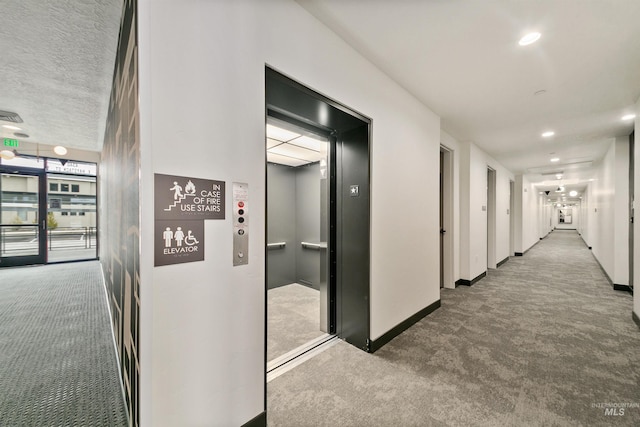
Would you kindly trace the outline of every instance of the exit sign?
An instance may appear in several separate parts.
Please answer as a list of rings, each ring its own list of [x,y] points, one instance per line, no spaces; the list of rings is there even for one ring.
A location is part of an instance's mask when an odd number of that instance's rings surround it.
[[[15,139],[4,138],[4,146],[11,147],[18,147],[19,145],[19,141]]]

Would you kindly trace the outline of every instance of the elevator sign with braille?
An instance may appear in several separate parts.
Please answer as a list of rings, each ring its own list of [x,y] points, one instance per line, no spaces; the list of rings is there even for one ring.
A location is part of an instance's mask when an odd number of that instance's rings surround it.
[[[154,186],[155,190],[155,220],[163,220],[225,219],[225,182],[221,181],[169,175],[155,174]]]

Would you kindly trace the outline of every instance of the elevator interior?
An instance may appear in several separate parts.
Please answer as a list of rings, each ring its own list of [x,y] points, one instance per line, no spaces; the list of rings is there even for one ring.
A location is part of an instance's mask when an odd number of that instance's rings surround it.
[[[321,135],[280,120],[269,118],[267,124],[267,279],[268,319],[267,360],[271,361],[309,342],[326,336],[329,331],[328,320],[328,258],[327,254],[328,224],[328,140]]]
[[[371,119],[266,66],[265,71],[265,120],[268,139],[267,170],[267,235],[265,288],[267,304],[267,373],[273,372],[277,364],[304,354],[335,336],[365,351],[373,351],[370,336],[370,145]],[[312,340],[281,357],[275,354],[289,349],[304,340],[297,338],[279,351],[273,342],[299,336],[291,328],[301,326],[302,322],[274,318],[287,310],[309,317]],[[281,295],[289,290],[296,291],[297,304]],[[282,164],[285,157],[297,159],[297,163]],[[288,236],[283,227],[286,223],[289,227]],[[302,155],[314,152],[310,159]]]

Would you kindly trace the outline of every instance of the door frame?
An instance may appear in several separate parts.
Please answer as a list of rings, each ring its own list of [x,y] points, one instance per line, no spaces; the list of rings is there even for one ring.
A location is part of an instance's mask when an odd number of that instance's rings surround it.
[[[629,252],[629,261],[628,263],[629,267],[629,288],[633,291],[634,281],[634,217],[635,181],[634,183],[635,175],[635,130],[629,136],[629,198],[628,202],[629,209],[628,213],[629,217],[628,232],[629,240],[628,244]]]
[[[23,176],[30,176],[38,178],[38,224],[24,224],[24,226],[30,226],[38,230],[38,255],[33,255],[6,257],[0,256],[0,267],[8,267],[38,264],[45,264],[47,260],[47,204],[46,173],[44,169],[36,169],[16,166],[0,165],[0,174],[16,175]]]
[[[497,188],[496,183],[496,170],[487,165],[487,225],[486,223],[487,229],[487,269],[497,269],[496,248],[496,192]]]
[[[329,164],[336,177],[331,184],[332,199],[337,201],[330,209],[329,256],[329,292],[330,296],[329,311],[330,331],[351,344],[366,351],[371,351],[370,328],[370,244],[371,239],[370,220],[370,159],[371,119],[352,109],[315,91],[266,65],[265,70],[265,124],[267,116],[283,119],[302,127],[308,126],[328,132],[332,146]],[[358,209],[363,210],[357,219],[361,222],[358,227],[342,227],[350,208],[349,190],[353,185],[360,185]],[[358,162],[357,168],[361,173],[357,182],[344,182],[345,171],[342,164],[344,154],[350,154],[354,149],[359,153],[356,157]],[[357,245],[359,262],[345,259],[353,254],[348,251]],[[349,283],[345,285],[343,277],[348,278]],[[265,293],[267,287],[265,274]]]
[[[454,270],[454,237],[457,231],[454,225],[454,157],[455,153],[452,149],[440,144],[440,152],[442,157],[441,170],[441,177],[442,181],[441,188],[441,197],[442,227],[445,232],[441,234],[442,243],[441,252],[441,262],[443,287],[449,289],[455,289]]]

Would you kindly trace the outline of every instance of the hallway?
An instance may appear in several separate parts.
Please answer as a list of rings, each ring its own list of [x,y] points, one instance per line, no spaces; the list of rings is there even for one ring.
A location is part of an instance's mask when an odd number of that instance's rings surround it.
[[[104,287],[98,261],[76,263],[0,269],[0,426],[124,426],[128,424],[119,378],[112,333],[110,329]]]
[[[631,316],[632,296],[626,292],[614,291],[589,250],[575,231],[556,230],[521,257],[513,257],[504,265],[471,287],[459,287],[454,290],[441,289],[442,307],[420,321],[373,355],[362,352],[342,342],[268,384],[267,412],[270,426],[375,426],[580,425],[640,425],[640,336]],[[624,408],[607,409],[605,404],[620,405]]]

